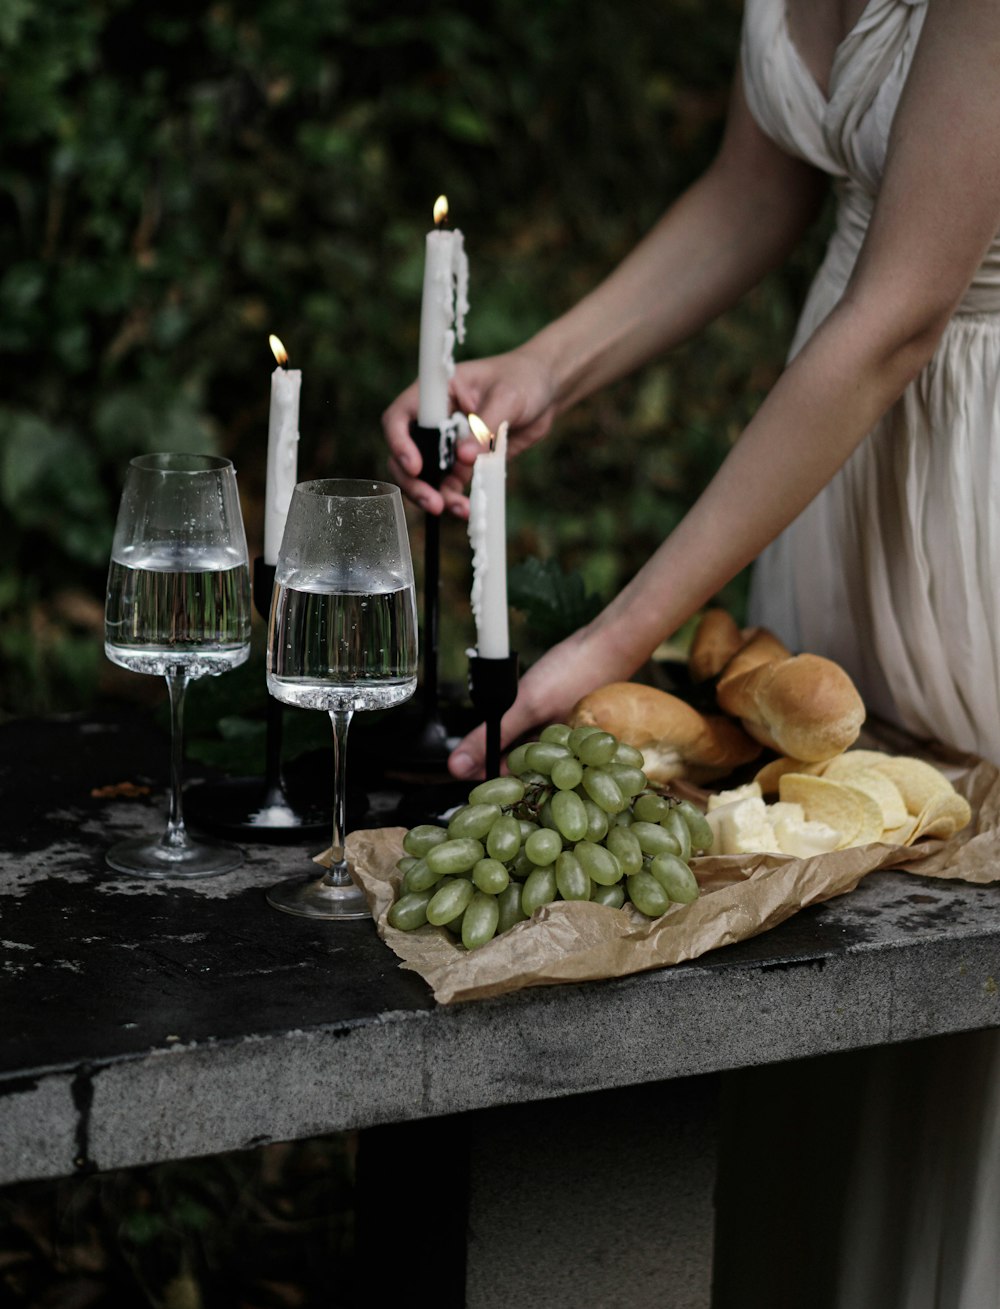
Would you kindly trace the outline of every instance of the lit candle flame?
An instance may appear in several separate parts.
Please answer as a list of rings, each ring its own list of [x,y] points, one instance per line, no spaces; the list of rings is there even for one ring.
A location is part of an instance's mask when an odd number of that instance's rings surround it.
[[[495,440],[494,435],[480,417],[471,412],[468,416],[468,421],[471,432],[482,447],[487,450],[493,450]]]
[[[278,364],[282,366],[288,364],[288,354],[280,339],[275,334],[270,334],[268,339],[270,347]]]
[[[447,222],[449,210],[447,198],[445,195],[440,195],[435,202],[433,209],[433,216],[435,225],[439,226]]]

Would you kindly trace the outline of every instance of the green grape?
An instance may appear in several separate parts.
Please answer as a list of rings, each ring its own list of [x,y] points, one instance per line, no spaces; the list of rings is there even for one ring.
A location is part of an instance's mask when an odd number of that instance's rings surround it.
[[[470,838],[449,839],[435,846],[427,853],[426,858],[429,868],[439,875],[455,875],[469,872],[478,860],[484,857],[485,851],[481,841]]]
[[[552,865],[562,849],[562,839],[559,833],[552,829],[542,828],[528,836],[524,844],[524,850],[529,859],[537,866]]]
[[[556,761],[552,768],[551,777],[552,782],[559,790],[572,790],[580,784],[583,774],[583,767],[577,759],[571,757]]]
[[[403,931],[414,930],[427,922],[427,907],[435,892],[430,890],[402,895],[390,908],[387,917],[388,923],[393,927]]]
[[[572,730],[568,744],[570,749],[574,754],[578,754],[580,746],[585,739],[591,735],[603,731],[599,727],[593,726],[578,726]]]
[[[531,787],[548,787],[550,780],[549,776],[538,771],[532,770],[526,770],[520,774],[520,779],[524,783],[526,788]]]
[[[446,830],[440,826],[428,824],[422,824],[410,829],[403,838],[403,847],[406,853],[419,858],[424,856],[432,848],[448,839]]]
[[[526,757],[530,768],[543,775],[547,778],[551,773],[552,766],[560,759],[570,757],[570,751],[566,746],[553,742],[534,742],[527,747]]]
[[[643,865],[643,852],[638,840],[630,828],[615,826],[609,830],[606,839],[606,846],[617,858],[625,875],[630,875],[640,870]]]
[[[623,874],[621,865],[614,853],[605,847],[582,839],[575,846],[573,852],[579,860],[585,871],[594,882],[603,885],[611,885],[621,880]]]
[[[677,855],[679,851],[678,845],[672,834],[661,825],[640,820],[632,823],[630,830],[637,839],[643,853],[652,856],[663,852],[667,852]]]
[[[632,804],[634,818],[653,823],[660,823],[670,810],[670,803],[660,795],[650,792],[638,796]]]
[[[465,913],[464,909],[458,916],[443,925],[451,935],[460,939]]]
[[[600,766],[610,762],[618,745],[617,739],[610,733],[603,731],[599,731],[590,734],[581,741],[575,750],[575,754],[583,764],[590,766]]]
[[[584,794],[582,797],[588,817],[588,827],[585,839],[595,843],[601,842],[606,836],[609,829],[608,814]]]
[[[532,872],[537,865],[529,858],[523,845],[508,868],[512,877],[522,881]]]
[[[592,902],[618,909],[622,908],[625,901],[625,887],[623,882],[608,886],[597,885],[592,888]]]
[[[536,908],[555,900],[557,895],[556,874],[554,864],[536,867],[524,883],[521,892],[521,907],[526,916],[530,917]]]
[[[530,836],[532,832],[539,830],[539,824],[533,820],[527,819],[520,819],[518,820],[521,839],[522,843]]]
[[[606,813],[615,814],[626,808],[627,802],[618,784],[610,774],[598,767],[585,767],[582,784],[588,796]]]
[[[557,858],[555,868],[557,889],[563,900],[590,900],[592,891],[592,883],[577,857],[571,851],[563,851]]]
[[[648,784],[648,780],[645,773],[639,768],[613,762],[606,765],[607,770],[617,783],[627,797],[632,797],[637,795],[645,789]]]
[[[630,901],[647,917],[654,918],[659,917],[669,908],[670,898],[657,879],[649,872],[643,870],[636,873],[628,880],[627,888]]]
[[[677,852],[685,862],[691,857],[691,836],[690,829],[676,808],[672,808],[661,822],[661,827],[672,836],[678,847]],[[657,853],[655,850],[648,853]]]
[[[609,826],[609,830],[615,826],[626,828],[631,826],[633,822],[633,815],[630,806],[626,805],[626,808],[621,811],[617,814],[612,816]]]
[[[502,815],[492,826],[486,838],[486,850],[489,857],[505,862],[512,860],[520,849],[522,840],[519,820],[511,815]]]
[[[499,918],[499,905],[495,895],[484,893],[481,889],[473,897],[464,913],[461,932],[462,942],[469,951],[487,943],[496,934]]]
[[[692,849],[701,852],[706,852],[712,849],[713,841],[713,832],[704,814],[693,804],[687,800],[682,800],[677,806],[678,811],[684,819],[690,831]]]
[[[522,800],[526,789],[524,783],[520,778],[512,776],[502,776],[485,781],[476,786],[469,794],[469,803],[473,805],[486,804],[505,806],[517,804]]]
[[[440,875],[431,870],[425,859],[420,859],[404,873],[401,888],[404,893],[422,892],[435,885],[440,879]]]
[[[527,916],[523,911],[521,903],[522,893],[522,886],[517,882],[512,881],[504,892],[497,897],[499,909],[499,916],[497,928],[498,935],[504,933],[520,921],[524,921]]]
[[[465,911],[472,899],[475,892],[472,882],[462,878],[455,878],[439,888],[433,895],[426,907],[427,921],[435,925],[444,925],[451,922]]]
[[[538,811],[538,820],[541,827],[556,830],[556,825],[551,804],[551,797],[546,797]]]
[[[404,855],[396,862],[396,868],[401,872],[405,874],[411,867],[419,861],[416,856],[408,855]]]
[[[620,741],[613,756],[613,762],[626,765],[640,769],[644,769],[645,761],[642,752],[636,748]]]
[[[689,903],[698,898],[699,888],[696,878],[688,865],[676,856],[664,853],[653,858],[648,871],[660,884],[671,900],[683,903]]]
[[[568,725],[561,723],[553,723],[546,726],[539,735],[539,741],[544,742],[553,742],[560,745],[568,746],[572,730]]]
[[[510,880],[510,875],[502,862],[491,858],[484,858],[476,863],[472,871],[472,881],[479,891],[495,896],[505,890]]]
[[[586,836],[588,828],[588,816],[583,800],[574,791],[557,791],[550,800],[550,805],[555,826],[558,832],[568,841],[578,841]]]
[[[477,803],[465,806],[451,817],[447,830],[449,839],[464,838],[483,839],[500,816],[501,810],[497,803]]]
[[[526,758],[527,747],[527,743],[515,747],[507,754],[507,766],[510,774],[520,777],[528,770],[528,766]]]

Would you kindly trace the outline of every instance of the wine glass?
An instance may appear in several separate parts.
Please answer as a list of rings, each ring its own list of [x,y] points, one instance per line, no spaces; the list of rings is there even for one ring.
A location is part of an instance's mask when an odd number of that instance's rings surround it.
[[[331,866],[323,877],[293,879],[270,888],[266,899],[277,909],[311,918],[340,919],[370,916],[362,890],[353,882],[345,853],[345,755],[348,730],[354,711],[385,709],[409,699],[416,687],[417,638],[414,578],[400,491],[394,484],[372,481],[331,479],[299,483],[294,489],[277,563],[268,630],[267,685],[271,695],[286,704],[329,711],[334,734],[334,803]]]
[[[137,838],[115,844],[106,855],[107,864],[116,871],[149,878],[198,877],[227,872],[242,864],[244,853],[233,844],[192,838],[185,827],[182,810],[183,708],[185,690],[189,680],[234,669],[248,658],[250,645],[250,589],[248,555],[233,466],[229,459],[203,454],[159,453],[132,458],[126,476],[113,540],[105,609],[105,651],[110,660],[129,670],[166,677],[171,711],[171,756],[169,813],[165,830],[159,838]]]

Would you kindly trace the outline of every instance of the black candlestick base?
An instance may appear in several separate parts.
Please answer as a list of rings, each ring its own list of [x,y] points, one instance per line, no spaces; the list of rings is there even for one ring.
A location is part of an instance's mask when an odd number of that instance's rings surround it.
[[[192,822],[210,832],[247,842],[256,841],[279,843],[330,836],[332,829],[332,801],[306,799],[288,794],[281,759],[283,706],[268,695],[267,706],[266,762],[264,776],[234,778],[192,786],[185,792],[185,810]],[[258,557],[253,565],[253,601],[258,613],[267,622],[276,569]]]
[[[500,730],[503,714],[516,701],[518,682],[518,658],[515,651],[503,658],[485,658],[469,651],[469,688],[473,706],[483,714],[486,726],[486,778],[497,777],[500,771],[501,736]]]
[[[461,738],[450,732],[441,713],[438,662],[440,596],[440,516],[426,513],[424,517],[424,593],[423,628],[421,636],[422,676],[413,703],[416,713],[399,723],[394,741],[394,753],[405,768],[415,774],[445,771],[447,757]],[[458,430],[457,421],[448,421],[440,427],[423,427],[415,420],[410,423],[410,435],[421,454],[422,464],[421,478],[436,490],[454,465]]]

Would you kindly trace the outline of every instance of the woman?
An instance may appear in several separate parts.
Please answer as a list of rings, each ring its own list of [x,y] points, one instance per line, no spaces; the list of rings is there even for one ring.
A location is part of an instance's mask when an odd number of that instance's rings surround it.
[[[1000,628],[994,591],[1000,566],[1000,238],[1000,4],[982,0],[747,0],[741,55],[723,141],[713,164],[604,283],[561,318],[509,354],[459,366],[452,386],[457,407],[478,412],[491,426],[510,421],[512,453],[545,436],[559,412],[695,333],[785,258],[815,214],[831,178],[838,198],[836,230],[808,298],[786,369],[697,503],[639,573],[593,622],[547,653],[527,674],[503,725],[505,741],[566,714],[580,696],[603,683],[630,677],[659,643],[757,557],[750,612],[792,647],[835,658],[852,674],[870,709],[916,732],[1000,762]],[[890,1066],[868,1104],[871,1134],[858,1157],[866,1223],[897,1207],[896,1261],[855,1233],[840,1276],[841,1309],[979,1309],[1000,1305],[1000,1265],[991,1224],[1000,1214],[993,1159],[976,1175],[969,1168],[1000,1118],[965,1112],[961,1137],[926,1146],[902,1195],[886,1186],[882,1127],[898,1090]],[[439,495],[420,480],[420,459],[406,432],[417,405],[413,386],[383,416],[394,474],[410,496],[432,511],[466,512],[461,475],[450,478]],[[965,1042],[979,1079],[976,1105],[993,1104],[1000,1082],[992,1039]],[[458,746],[449,763],[458,777],[481,773],[485,743],[481,727]],[[988,1202],[985,1234],[964,1213],[971,1194]],[[925,1087],[929,1114],[940,1104],[926,1068],[908,1073]]]

